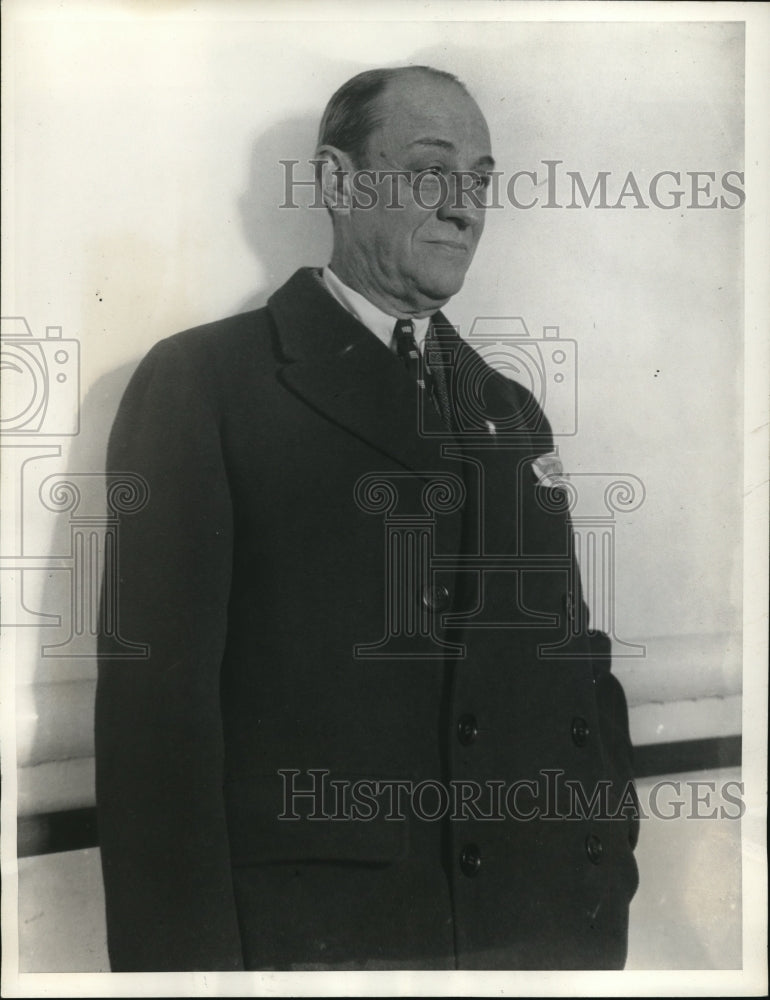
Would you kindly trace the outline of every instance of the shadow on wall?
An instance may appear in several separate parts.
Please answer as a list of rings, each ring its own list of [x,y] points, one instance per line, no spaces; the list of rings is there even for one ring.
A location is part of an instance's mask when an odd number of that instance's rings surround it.
[[[257,139],[253,146],[249,164],[247,188],[242,195],[238,205],[244,238],[255,256],[264,276],[264,285],[232,311],[246,311],[263,306],[270,294],[287,280],[297,268],[304,266],[323,266],[329,261],[331,250],[331,223],[325,208],[311,208],[315,200],[312,159],[314,155],[318,120],[314,114],[287,120],[270,128]]]
[[[19,754],[19,814],[26,817],[93,806],[93,712],[96,676],[96,634],[107,535],[119,543],[121,518],[131,516],[132,504],[141,503],[141,485],[131,480],[131,470],[105,490],[104,471],[108,436],[123,393],[139,361],[139,357],[102,376],[87,392],[80,408],[80,429],[66,453],[67,442],[58,447],[47,438],[47,453],[24,467],[24,519],[36,522],[35,537],[50,540],[37,550],[47,554],[45,572],[33,570],[35,587],[26,587],[23,599],[36,609],[29,629],[23,630],[26,668],[20,672]],[[331,249],[331,227],[325,209],[310,209],[315,193],[307,183],[296,187],[295,208],[287,207],[285,176],[280,160],[295,160],[295,180],[312,181],[317,117],[308,115],[276,124],[259,137],[253,145],[247,169],[248,183],[237,205],[245,238],[263,277],[252,294],[229,310],[232,314],[262,307],[271,293],[300,266],[326,264]],[[88,333],[85,329],[81,349],[88,351]],[[28,827],[33,842],[37,835],[33,824]],[[29,842],[26,853],[35,853],[35,843]],[[142,638],[125,636],[127,644]]]
[[[23,659],[17,656],[18,712],[19,815],[25,818],[93,805],[93,709],[96,675],[96,631],[106,532],[114,531],[117,522],[106,515],[104,473],[107,439],[116,408],[137,362],[127,363],[103,376],[89,389],[80,408],[80,429],[64,459],[63,447],[26,463],[22,473],[23,530],[32,525],[32,537],[46,539],[44,569],[23,571],[33,579],[22,589],[23,604],[41,617],[36,627],[23,630]],[[44,834],[32,824],[24,827],[32,841],[18,844],[20,853],[34,853],[35,837]]]

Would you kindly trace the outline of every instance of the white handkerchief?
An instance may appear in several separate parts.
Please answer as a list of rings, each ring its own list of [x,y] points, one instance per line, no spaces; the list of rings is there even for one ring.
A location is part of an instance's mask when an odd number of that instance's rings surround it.
[[[560,480],[564,480],[568,478],[563,469],[563,464],[556,451],[552,451],[539,457],[533,461],[533,468],[538,478],[539,484],[549,487],[558,486]]]

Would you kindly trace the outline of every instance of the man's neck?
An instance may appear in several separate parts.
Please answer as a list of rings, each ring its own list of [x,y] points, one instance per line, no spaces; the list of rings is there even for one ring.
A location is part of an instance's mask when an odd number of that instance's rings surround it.
[[[382,311],[396,318],[405,318],[417,319],[429,317],[445,305],[448,299],[444,299],[433,302],[427,301],[419,303],[409,302],[383,294],[372,282],[368,282],[360,275],[344,264],[337,255],[333,254],[329,266],[336,276],[350,288],[357,292]]]
[[[385,312],[360,293],[351,288],[344,282],[327,265],[321,273],[321,279],[329,292],[341,305],[381,340],[386,347],[392,346],[395,323],[395,316],[391,313]],[[429,317],[413,317],[414,337],[419,349],[422,348],[430,323]]]

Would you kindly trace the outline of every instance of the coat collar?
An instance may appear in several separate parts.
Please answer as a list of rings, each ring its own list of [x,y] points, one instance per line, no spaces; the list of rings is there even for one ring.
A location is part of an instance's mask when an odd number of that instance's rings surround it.
[[[427,476],[447,467],[441,458],[441,445],[449,436],[430,403],[426,401],[396,355],[331,296],[311,268],[301,268],[267,302],[278,332],[284,363],[280,376],[290,389],[327,417],[407,468]]]

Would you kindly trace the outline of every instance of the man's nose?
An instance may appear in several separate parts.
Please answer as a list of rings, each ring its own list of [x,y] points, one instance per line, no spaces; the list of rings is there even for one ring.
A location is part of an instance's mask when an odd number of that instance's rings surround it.
[[[469,172],[458,171],[449,176],[446,191],[446,196],[438,207],[437,211],[438,217],[444,221],[452,221],[464,228],[478,224],[482,222],[485,209],[483,191],[478,188],[477,177]]]

